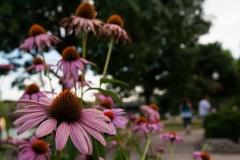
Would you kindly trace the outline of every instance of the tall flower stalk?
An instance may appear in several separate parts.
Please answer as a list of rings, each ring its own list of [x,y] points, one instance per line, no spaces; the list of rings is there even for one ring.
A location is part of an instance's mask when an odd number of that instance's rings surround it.
[[[110,40],[109,47],[106,60],[103,72],[102,77],[106,77],[106,74],[108,66],[109,63],[112,50],[112,48],[114,40],[114,36],[112,35]]]
[[[141,160],[145,160],[146,155],[149,148],[151,139],[151,135],[149,134],[147,137],[147,142],[143,155]]]

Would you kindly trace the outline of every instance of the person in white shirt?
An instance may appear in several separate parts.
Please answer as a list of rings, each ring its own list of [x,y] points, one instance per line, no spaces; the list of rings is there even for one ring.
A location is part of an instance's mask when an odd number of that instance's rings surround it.
[[[205,95],[203,99],[201,100],[200,101],[198,105],[199,113],[200,117],[204,119],[207,115],[211,113],[211,105],[209,101],[209,99],[210,99],[208,95]]]

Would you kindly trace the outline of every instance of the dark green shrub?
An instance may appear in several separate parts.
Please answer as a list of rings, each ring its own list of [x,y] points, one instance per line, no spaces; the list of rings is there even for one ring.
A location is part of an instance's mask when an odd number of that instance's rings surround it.
[[[240,111],[224,110],[223,110],[216,113],[210,115],[206,117],[204,121],[205,137],[208,138],[228,138],[236,142],[237,142],[240,137]]]

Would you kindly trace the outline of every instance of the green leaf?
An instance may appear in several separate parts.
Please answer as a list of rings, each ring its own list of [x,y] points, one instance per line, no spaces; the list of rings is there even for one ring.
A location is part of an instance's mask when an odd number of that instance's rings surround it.
[[[0,146],[2,147],[1,148],[5,149],[9,149],[13,150],[17,152],[19,151],[17,147],[13,145],[9,144],[4,144]]]
[[[128,140],[136,150],[140,157],[142,157],[142,151],[140,147],[138,142],[134,139],[130,138],[128,138]]]
[[[0,112],[2,115],[6,123],[6,127],[7,137],[9,136],[9,122],[8,118],[2,108],[0,106]]]
[[[98,160],[99,157],[105,158],[105,147],[97,140],[93,137],[92,136],[93,147],[93,151],[92,155],[94,159],[94,160]]]
[[[66,148],[67,146],[66,150],[68,155],[68,159],[70,160],[74,160],[78,155],[78,151],[71,140],[70,141],[70,137],[67,142]]]
[[[84,92],[84,93],[90,90],[97,90],[106,95],[111,96],[114,100],[125,108],[124,104],[123,103],[117,94],[111,91],[102,89],[100,88],[90,88],[88,89]]]
[[[125,82],[115,79],[101,78],[100,81],[100,85],[103,83],[116,83],[123,84],[127,86],[129,85]]]

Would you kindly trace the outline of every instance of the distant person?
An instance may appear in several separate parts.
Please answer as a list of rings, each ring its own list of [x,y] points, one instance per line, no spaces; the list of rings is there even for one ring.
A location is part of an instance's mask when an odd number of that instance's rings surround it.
[[[211,113],[211,106],[210,101],[209,103],[210,97],[207,95],[205,95],[202,100],[201,99],[198,105],[199,113],[199,114],[202,119],[203,121],[205,117]]]
[[[187,97],[184,97],[181,104],[179,106],[180,111],[182,119],[183,119],[183,124],[186,134],[190,134],[191,132],[191,126],[192,112],[193,110],[192,105],[189,101]]]

